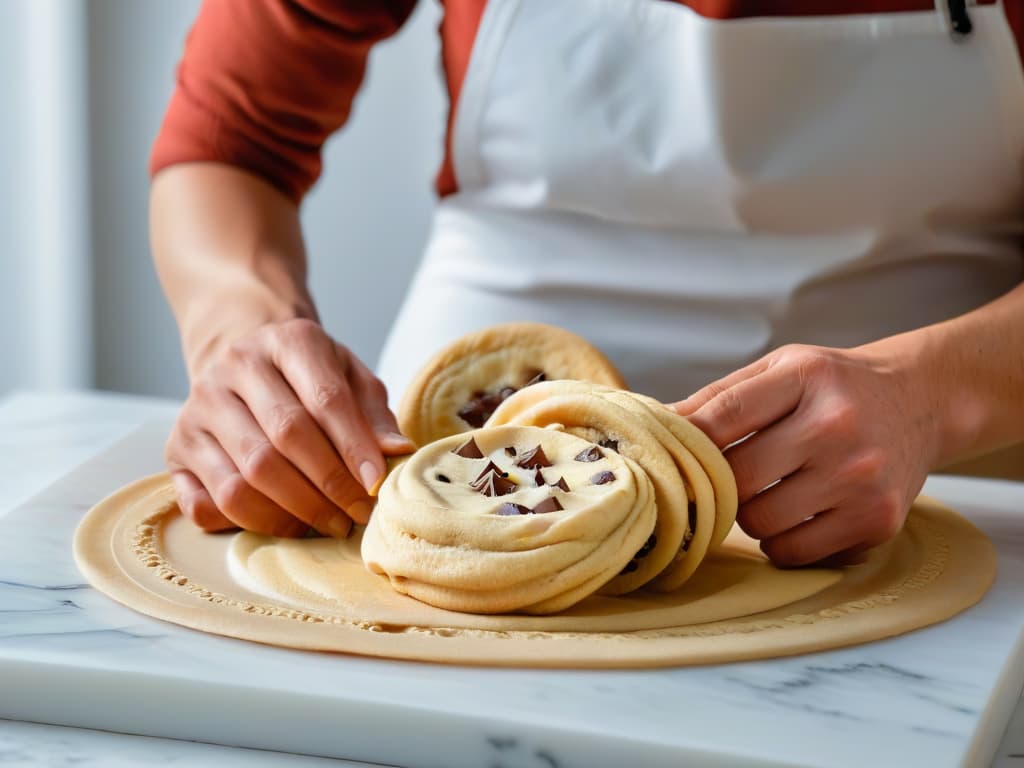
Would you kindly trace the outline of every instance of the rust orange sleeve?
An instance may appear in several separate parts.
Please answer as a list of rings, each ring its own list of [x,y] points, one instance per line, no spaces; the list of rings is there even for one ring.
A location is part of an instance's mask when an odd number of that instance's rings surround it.
[[[240,167],[264,178],[298,203],[321,172],[321,148],[327,137],[347,120],[355,95],[364,77],[368,53],[373,44],[397,31],[410,14],[417,0],[205,0],[187,39],[184,54],[177,71],[176,86],[150,157],[150,173],[180,162],[217,161]]]

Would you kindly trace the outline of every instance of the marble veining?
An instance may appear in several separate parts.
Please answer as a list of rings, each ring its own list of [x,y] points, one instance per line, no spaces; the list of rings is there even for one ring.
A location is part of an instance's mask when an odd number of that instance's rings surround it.
[[[994,538],[1001,556],[998,582],[982,603],[951,622],[877,643],[808,656],[688,669],[589,671],[475,669],[289,651],[199,633],[137,615],[84,585],[70,557],[70,543],[75,524],[89,505],[131,479],[158,469],[169,408],[131,402],[118,412],[115,399],[77,396],[56,408],[61,396],[20,396],[17,409],[0,403],[0,450],[6,473],[17,474],[18,459],[40,463],[45,439],[79,441],[77,457],[108,445],[150,414],[162,419],[17,509],[7,509],[0,494],[0,677],[14,687],[0,686],[0,717],[48,719],[192,739],[347,757],[419,768],[591,768],[626,765],[865,765],[936,766],[981,763],[968,749],[979,729],[1001,731],[1003,723],[981,718],[998,685],[1021,682],[1001,677],[1024,629],[1024,522],[1014,516],[1024,505],[1024,486],[934,477],[926,490],[968,515]],[[149,764],[290,765],[322,764],[318,759],[0,720],[0,765]],[[1024,764],[1024,715],[1016,714],[997,766]],[[63,430],[46,429],[48,411],[70,416]],[[18,430],[35,450],[15,451]],[[245,709],[245,718],[223,716],[224,707]],[[55,460],[50,470],[58,475],[69,467]],[[21,485],[12,503],[24,501]]]

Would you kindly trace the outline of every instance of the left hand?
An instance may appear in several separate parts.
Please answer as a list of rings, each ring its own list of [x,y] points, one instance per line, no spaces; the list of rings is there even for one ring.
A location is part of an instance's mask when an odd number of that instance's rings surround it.
[[[876,345],[847,350],[790,344],[706,387],[672,407],[705,432],[724,451],[736,477],[740,506],[736,521],[747,534],[761,541],[761,548],[776,565],[792,567],[815,563],[848,564],[863,559],[862,553],[896,536],[934,461],[937,441],[936,410],[932,405],[934,383],[914,373],[909,355],[886,354]]]

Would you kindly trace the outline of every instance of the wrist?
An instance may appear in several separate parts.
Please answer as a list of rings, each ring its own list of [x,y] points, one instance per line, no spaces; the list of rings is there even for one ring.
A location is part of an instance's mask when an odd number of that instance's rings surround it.
[[[231,345],[264,326],[299,319],[319,320],[311,297],[299,295],[288,298],[272,295],[267,291],[233,291],[227,293],[208,294],[192,303],[179,317],[183,352],[190,379],[200,373],[210,362]]]
[[[964,357],[957,326],[952,323],[941,323],[880,340],[861,348],[881,361],[883,366],[894,372],[902,385],[898,388],[903,400],[901,404],[908,416],[908,424],[918,426],[923,437],[921,449],[927,461],[928,471],[934,471],[987,449],[978,441],[992,417],[990,405]]]
[[[912,434],[923,466],[930,472],[950,463],[949,455],[955,453],[959,438],[955,416],[948,411],[953,385],[945,368],[941,339],[935,337],[924,329],[888,337],[855,349],[855,352],[865,357],[875,370],[890,380],[887,389],[904,419],[903,428]]]

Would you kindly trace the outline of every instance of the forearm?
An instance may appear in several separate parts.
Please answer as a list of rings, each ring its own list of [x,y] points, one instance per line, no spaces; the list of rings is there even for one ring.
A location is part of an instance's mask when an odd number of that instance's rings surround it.
[[[927,401],[934,418],[935,452],[933,469],[1024,440],[1024,287],[1023,283],[998,299],[957,318],[876,342],[861,349],[877,352],[909,366],[913,390]]]
[[[255,176],[221,163],[175,165],[159,173],[152,184],[150,203],[151,242],[158,274],[179,326],[186,363],[192,376],[215,351],[263,325],[300,317],[315,318],[316,311],[306,284],[306,262],[297,207],[282,194]]]

